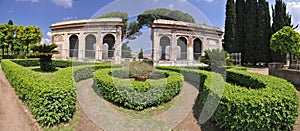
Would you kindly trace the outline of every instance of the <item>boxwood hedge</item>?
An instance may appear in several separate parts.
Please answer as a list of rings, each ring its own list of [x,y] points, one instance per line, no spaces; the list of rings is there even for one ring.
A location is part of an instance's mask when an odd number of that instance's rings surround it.
[[[285,80],[278,78],[255,73],[251,73],[243,70],[239,70],[232,68],[227,70],[227,80],[231,82],[226,84],[224,92],[217,109],[211,119],[216,122],[216,125],[224,129],[233,130],[292,130],[298,115],[298,107],[299,105],[297,92],[293,85]],[[218,94],[217,90],[215,90],[216,84],[208,82],[208,81],[212,81],[208,78],[217,79],[222,79],[217,75],[213,75],[214,77],[210,77],[214,73],[200,70],[182,69],[178,67],[156,67],[160,69],[171,70],[181,72],[186,80],[197,82],[198,81],[203,90],[201,97],[204,97],[202,104],[206,101],[207,95],[210,90]]]
[[[87,62],[76,61],[68,60],[54,60],[52,61],[56,68],[57,67],[64,68],[68,67],[84,65],[92,65],[97,63]],[[33,59],[33,58],[31,59],[14,59],[10,60],[22,66],[26,67],[39,66],[40,64],[39,59],[37,58]]]
[[[15,63],[10,60],[2,60],[1,66],[6,76],[10,83],[14,88],[18,96],[28,107],[37,121],[40,125],[48,127],[62,122],[66,122],[71,119],[73,115],[76,110],[76,94],[74,86],[75,81],[79,81],[83,79],[91,78],[94,71],[101,68],[120,67],[120,65],[102,64],[80,66],[65,68],[55,72],[53,78],[49,80],[45,78],[38,73],[32,71],[22,66]],[[24,65],[30,65],[29,63]],[[23,61],[22,63],[27,63]]]
[[[145,82],[140,82],[132,80],[124,79],[111,76],[111,69],[100,69],[94,73],[94,78],[98,87],[99,91],[104,98],[116,104],[118,104],[128,108],[137,110],[141,110],[147,107],[159,105],[160,104],[169,101],[180,92],[183,84],[183,76],[179,73],[167,71],[160,71],[169,75],[167,78],[153,80],[149,79]]]

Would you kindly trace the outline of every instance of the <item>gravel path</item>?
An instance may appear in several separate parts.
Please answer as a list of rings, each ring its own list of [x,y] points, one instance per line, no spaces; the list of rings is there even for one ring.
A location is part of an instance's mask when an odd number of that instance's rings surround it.
[[[3,131],[31,131],[40,130],[39,126],[34,121],[32,118],[30,113],[23,104],[21,100],[17,97],[14,90],[9,83],[6,78],[3,72],[1,66],[0,69],[0,130]]]
[[[134,119],[123,115],[109,106],[107,101],[106,101],[100,96],[96,93],[92,87],[93,83],[93,79],[84,80],[79,82],[77,88],[78,100],[82,108],[85,112],[88,117],[98,126],[105,130],[150,130],[148,129],[155,130],[169,130],[175,127],[185,119],[192,110],[194,104],[196,100],[198,93],[198,89],[190,84],[185,82],[181,93],[180,94],[182,98],[178,103],[174,105],[167,111],[155,117],[146,119]]]

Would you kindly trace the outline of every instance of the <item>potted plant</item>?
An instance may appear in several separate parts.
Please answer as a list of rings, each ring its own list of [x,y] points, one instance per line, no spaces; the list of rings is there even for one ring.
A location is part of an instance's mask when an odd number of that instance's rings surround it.
[[[142,62],[132,62],[131,64],[130,62],[129,72],[131,76],[133,76],[136,81],[140,81],[142,82],[146,81],[149,77],[149,74],[155,69],[152,66],[146,63]]]

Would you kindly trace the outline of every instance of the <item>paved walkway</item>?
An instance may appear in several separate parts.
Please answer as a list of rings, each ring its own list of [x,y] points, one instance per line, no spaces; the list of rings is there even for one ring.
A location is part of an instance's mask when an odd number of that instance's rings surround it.
[[[93,79],[89,79],[87,80],[83,80],[78,83],[77,88],[78,101],[88,117],[98,126],[105,130],[150,130],[148,129],[155,130],[171,130],[184,120],[189,113],[192,109],[197,97],[198,93],[199,93],[197,88],[186,82],[184,82],[183,88],[181,93],[179,94],[181,98],[177,103],[172,106],[169,110],[155,117],[146,119],[136,119],[125,116],[120,113],[109,106],[107,101],[106,101],[94,91],[93,86],[92,88],[93,83]]]
[[[9,83],[5,76],[3,71],[2,70],[1,65],[0,68],[0,131],[28,131],[39,130],[38,124],[33,120],[28,110],[22,102],[16,95],[14,90]]]

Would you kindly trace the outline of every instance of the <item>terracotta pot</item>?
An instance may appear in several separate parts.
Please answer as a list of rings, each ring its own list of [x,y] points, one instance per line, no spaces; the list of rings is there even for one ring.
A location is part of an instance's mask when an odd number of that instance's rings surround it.
[[[138,81],[145,82],[148,78],[148,76],[136,76],[134,77],[136,81]]]

